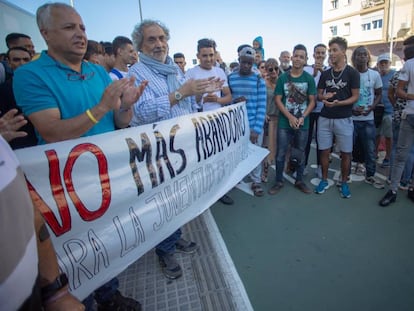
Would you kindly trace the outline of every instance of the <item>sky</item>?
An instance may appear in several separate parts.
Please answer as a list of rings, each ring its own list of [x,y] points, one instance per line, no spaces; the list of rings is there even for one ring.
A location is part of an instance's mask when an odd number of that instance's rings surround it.
[[[265,58],[273,57],[278,58],[281,51],[286,50],[292,51],[295,44],[302,43],[307,47],[311,59],[313,46],[322,40],[322,0],[302,1],[288,1],[260,0],[251,1],[219,0],[200,1],[190,0],[141,0],[142,18],[159,20],[169,28],[171,37],[169,44],[171,57],[175,52],[181,52],[185,54],[187,62],[187,69],[191,67],[192,59],[196,58],[196,52],[197,41],[202,38],[209,38],[214,39],[224,61],[228,63],[237,60],[237,47],[242,44],[252,44],[254,37],[263,36]],[[130,37],[134,27],[140,20],[139,0],[73,0],[74,6],[82,18],[85,25],[88,38],[98,41],[112,41],[114,37],[121,35]],[[37,7],[51,1],[37,0],[8,0],[12,3],[32,13],[36,12]],[[61,2],[71,4],[70,0]]]

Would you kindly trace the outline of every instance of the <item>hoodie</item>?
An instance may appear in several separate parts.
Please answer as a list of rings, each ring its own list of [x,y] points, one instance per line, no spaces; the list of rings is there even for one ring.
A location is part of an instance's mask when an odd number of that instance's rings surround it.
[[[265,58],[263,44],[263,38],[260,36],[256,37],[253,41],[254,43],[255,41],[259,43],[259,48],[255,49],[256,51],[257,52],[262,54],[262,59],[264,60]]]

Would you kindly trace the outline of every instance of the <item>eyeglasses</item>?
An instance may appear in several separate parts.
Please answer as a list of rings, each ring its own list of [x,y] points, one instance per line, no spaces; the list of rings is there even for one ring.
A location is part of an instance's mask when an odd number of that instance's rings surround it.
[[[21,61],[28,62],[30,61],[30,57],[25,57],[21,58],[17,57],[15,57],[11,58],[11,61],[14,62],[19,62]]]
[[[81,74],[77,73],[68,73],[67,76],[69,81],[76,81],[80,80],[82,81],[86,80],[90,80],[94,75],[96,73],[92,72],[88,72],[90,73]]]
[[[277,67],[273,67],[275,68],[267,68],[267,71],[271,72],[275,71],[275,72],[279,70],[279,68]]]

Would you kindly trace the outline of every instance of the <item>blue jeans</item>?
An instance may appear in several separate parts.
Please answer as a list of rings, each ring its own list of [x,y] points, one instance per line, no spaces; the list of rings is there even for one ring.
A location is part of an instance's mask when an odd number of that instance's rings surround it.
[[[168,254],[172,254],[175,252],[176,248],[176,243],[181,237],[182,232],[180,228],[177,230],[172,234],[157,245],[155,251],[158,256],[164,256]]]
[[[366,177],[374,176],[376,171],[376,157],[375,152],[376,134],[376,130],[374,120],[368,120],[366,121],[354,121],[354,146],[358,147],[360,154],[359,161],[362,160],[365,162],[366,170]]]
[[[407,160],[405,164],[404,170],[401,177],[401,181],[405,183],[408,183],[412,177],[413,170],[414,164],[414,145],[413,145],[410,150]],[[393,165],[395,161],[395,154],[396,152],[399,135],[400,127],[400,123],[396,122],[393,121],[393,137],[391,153],[390,158],[390,166],[389,179],[391,179],[392,169],[393,171]]]
[[[297,174],[296,181],[303,181],[303,173],[305,165],[305,151],[306,145],[308,138],[308,129],[300,129],[296,130],[289,128],[290,129],[278,128],[277,138],[277,142],[276,167],[276,182],[283,182],[283,172],[285,164],[286,153],[290,145],[298,150],[301,154],[297,168],[296,172]]]

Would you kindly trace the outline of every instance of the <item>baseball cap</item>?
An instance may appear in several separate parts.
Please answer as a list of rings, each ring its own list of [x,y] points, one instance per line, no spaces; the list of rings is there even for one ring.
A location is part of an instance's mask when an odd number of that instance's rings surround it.
[[[248,57],[254,59],[255,57],[256,51],[252,48],[248,46],[244,47],[239,53],[239,57]]]
[[[377,59],[377,63],[381,62],[382,61],[386,61],[390,62],[391,60],[389,54],[383,54],[379,55]]]

